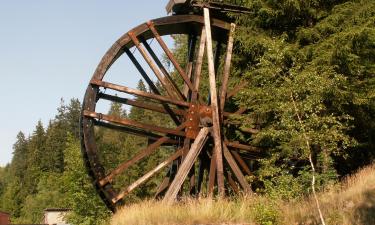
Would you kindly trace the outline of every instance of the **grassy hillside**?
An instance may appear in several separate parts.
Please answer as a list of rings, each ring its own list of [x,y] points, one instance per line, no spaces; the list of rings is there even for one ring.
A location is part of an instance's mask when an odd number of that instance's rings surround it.
[[[195,200],[187,199],[173,205],[167,205],[161,202],[155,201],[147,201],[122,208],[119,212],[115,214],[111,220],[111,225],[131,225],[172,224],[176,225],[181,224],[280,224],[290,225],[293,224],[319,224],[319,220],[313,199],[309,198],[292,201],[285,201],[272,199],[260,196],[247,196],[238,199],[230,200],[215,200],[205,199]],[[348,225],[356,224],[371,225],[375,224],[375,164],[363,169],[340,184],[338,184],[319,194],[319,198],[325,219],[327,224],[333,224]]]

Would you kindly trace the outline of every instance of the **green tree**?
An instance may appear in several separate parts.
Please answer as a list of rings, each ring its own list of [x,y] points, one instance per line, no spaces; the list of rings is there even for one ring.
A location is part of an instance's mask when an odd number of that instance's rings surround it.
[[[66,199],[67,205],[72,211],[68,217],[68,221],[73,224],[80,225],[90,225],[101,224],[110,214],[110,213],[96,192],[91,182],[91,179],[87,173],[80,152],[80,145],[78,140],[71,136],[70,135],[64,154],[65,169],[62,178],[62,182],[64,189],[64,193],[66,193]]]

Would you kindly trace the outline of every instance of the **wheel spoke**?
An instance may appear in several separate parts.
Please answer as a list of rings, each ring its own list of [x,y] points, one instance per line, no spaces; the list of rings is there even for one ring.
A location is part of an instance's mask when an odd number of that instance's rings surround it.
[[[196,64],[195,65],[193,77],[194,77],[194,90],[192,93],[192,102],[196,102],[198,97],[200,81],[202,66],[205,49],[206,41],[206,33],[205,28],[203,25],[201,33],[200,42],[197,58]]]
[[[110,122],[121,125],[133,127],[141,129],[148,131],[154,131],[162,133],[175,135],[180,136],[185,136],[185,133],[179,129],[178,128],[174,129],[162,127],[157,126],[144,123],[142,123],[132,120],[115,116],[111,116],[104,114],[84,110],[83,114],[87,117]],[[185,124],[183,124],[183,127],[185,127]]]
[[[181,149],[177,151],[167,159],[161,163],[153,169],[141,177],[122,191],[114,198],[112,200],[113,203],[115,203],[126,196],[128,194],[137,187],[146,181],[163,168],[182,155],[182,151]]]
[[[191,148],[182,163],[164,198],[164,202],[169,202],[173,201],[176,197],[182,185],[194,163],[201,150],[207,139],[207,136],[209,132],[210,128],[206,127],[205,127],[200,130],[200,131],[197,137],[191,147]]]
[[[170,97],[172,97],[179,98],[180,96],[174,91],[173,87],[167,80],[160,72],[158,68],[149,56],[146,51],[140,43],[140,42],[133,32],[128,32],[128,35],[131,39],[143,57],[154,73],[167,92]]]
[[[192,74],[193,66],[195,51],[195,47],[197,40],[197,39],[196,35],[189,35],[188,40],[188,50],[187,59],[188,57],[186,69],[186,74],[190,81],[192,81]],[[188,99],[190,89],[189,88],[186,83],[184,83],[183,88],[183,93]]]
[[[239,142],[232,142],[226,141],[224,142],[226,146],[238,149],[247,151],[249,152],[260,153],[262,152],[262,148],[252,146],[238,143]]]
[[[152,99],[157,100],[163,103],[163,102],[167,103],[176,104],[174,105],[189,107],[190,104],[187,102],[173,99],[159,95],[156,95],[151,93],[145,92],[127,87],[111,83],[98,80],[91,80],[91,84],[110,89],[118,91],[125,93],[143,97]]]
[[[229,35],[229,39],[228,39],[226,55],[224,65],[223,75],[222,80],[222,84],[220,94],[220,112],[222,112],[224,111],[225,101],[227,93],[228,83],[230,71],[232,55],[233,47],[235,24],[232,23]],[[223,119],[223,116],[220,118]]]
[[[224,156],[229,165],[234,173],[236,175],[237,179],[244,190],[245,192],[249,193],[253,192],[252,191],[249,185],[240,169],[225,144],[223,144],[223,148]]]
[[[251,175],[252,174],[249,168],[238,152],[232,151],[231,152],[232,154],[239,164],[244,171],[249,175]]]
[[[186,98],[181,92],[176,84],[170,76],[169,74],[154,52],[151,47],[147,42],[146,40],[142,39],[142,43],[150,54],[153,59],[168,82],[171,84],[172,88],[172,89],[179,99],[182,100],[186,101]]]
[[[125,47],[125,51],[129,58],[136,67],[138,71],[139,71],[141,75],[145,80],[154,94],[158,95],[162,95],[161,94],[154,83],[153,82],[149,77],[137,60],[127,47],[126,49]],[[181,124],[179,120],[175,114],[173,113],[171,109],[166,103],[162,102],[162,104],[164,108],[168,113],[169,114],[176,125],[180,125]]]
[[[133,100],[131,99],[120,97],[102,93],[99,93],[98,96],[101,99],[109,100],[110,101],[120,103],[145,109],[150,110],[161,113],[168,114],[168,111],[164,108],[154,105],[144,103],[144,101]],[[186,111],[178,109],[170,109],[175,115],[184,116],[186,115]]]
[[[247,83],[245,82],[243,82],[237,85],[230,91],[228,93],[226,97],[226,99],[230,99],[229,98],[234,96],[235,95],[247,85]]]
[[[147,22],[147,24],[150,29],[158,42],[164,51],[167,56],[183,79],[190,89],[190,90],[194,91],[194,88],[190,80],[187,76],[186,74],[175,58],[172,53],[167,46],[157,31],[152,21]]]
[[[232,174],[229,172],[225,171],[227,180],[229,184],[233,190],[234,192],[238,194],[240,190],[239,189],[237,185],[234,180],[233,181]]]
[[[131,159],[121,164],[115,169],[111,171],[108,175],[99,181],[99,184],[102,186],[106,185],[107,183],[111,182],[114,177],[119,174],[125,170],[130,166],[147,156],[151,154],[164,143],[168,141],[171,138],[167,137],[162,137],[142,150]],[[181,126],[176,129],[181,131],[184,127],[184,125],[179,125]]]
[[[110,129],[121,131],[132,135],[138,135],[136,136],[146,137],[151,140],[156,140],[162,137],[163,136],[150,132],[149,132],[142,130],[129,127],[116,125],[111,123],[95,120],[94,121],[94,125],[104,127]],[[174,144],[178,143],[178,141],[174,140],[170,140],[165,143]]]

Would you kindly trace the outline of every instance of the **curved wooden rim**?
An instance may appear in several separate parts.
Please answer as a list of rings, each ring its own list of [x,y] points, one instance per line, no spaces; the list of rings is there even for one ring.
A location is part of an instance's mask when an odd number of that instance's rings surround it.
[[[98,92],[99,90],[97,86],[89,84],[87,88],[82,106],[82,111],[80,124],[81,130],[81,140],[82,152],[87,169],[94,182],[95,186],[101,197],[109,208],[113,211],[115,211],[118,204],[121,204],[121,201],[115,204],[111,200],[116,193],[110,184],[103,187],[99,184],[99,180],[105,176],[105,171],[98,159],[97,148],[95,141],[93,120],[84,116],[83,114],[84,110],[95,111]],[[204,23],[204,19],[202,16],[194,15],[181,15],[177,16],[169,16],[152,20],[160,35],[179,34],[195,34],[199,36],[200,31]],[[132,48],[134,45],[127,33],[126,33],[116,41],[106,53],[101,60],[92,77],[92,80],[102,80],[108,70],[111,66],[124,52],[124,48]],[[227,34],[230,27],[229,23],[213,18],[211,22],[213,35],[214,40],[219,40],[227,38]],[[130,30],[135,35],[141,37],[147,40],[153,37],[146,22]]]

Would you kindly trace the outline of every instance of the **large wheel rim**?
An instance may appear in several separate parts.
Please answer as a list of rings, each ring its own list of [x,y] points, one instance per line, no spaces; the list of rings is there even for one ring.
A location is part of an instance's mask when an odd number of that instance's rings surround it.
[[[176,150],[161,166],[165,166],[182,157],[186,158],[193,157],[192,162],[194,163],[207,140],[211,128],[203,126],[203,128],[189,122],[189,113],[198,113],[199,117],[194,117],[194,121],[201,120],[205,110],[210,113],[211,108],[198,103],[197,97],[192,97],[192,91],[187,99],[178,99],[179,95],[176,90],[175,96],[159,96],[151,96],[155,100],[163,102],[164,110],[168,111],[165,105],[171,104],[181,107],[184,115],[178,114],[177,108],[169,109],[177,114],[177,129],[151,128],[146,125],[137,123],[119,118],[114,118],[95,112],[97,100],[104,97],[100,93],[101,88],[109,88],[120,92],[125,91],[129,94],[143,94],[125,87],[103,81],[107,71],[124,53],[131,57],[130,47],[138,46],[137,42],[141,40],[146,41],[160,35],[186,34],[197,37],[203,36],[204,24],[204,17],[196,15],[183,15],[179,16],[173,16],[156,19],[138,26],[125,34],[114,43],[101,60],[87,88],[83,103],[81,119],[81,130],[82,150],[87,168],[102,199],[111,210],[115,210],[118,205],[122,204],[127,191],[116,190],[111,184],[112,178],[130,166],[120,164],[118,172],[106,171],[99,159],[98,154],[99,149],[96,144],[94,127],[99,124],[119,124],[127,129],[141,127],[151,137],[156,133],[166,133],[153,138],[157,142],[164,143],[169,140],[173,143],[173,137],[181,137],[186,142],[183,150],[176,151],[182,146],[176,146]],[[241,172],[250,173],[248,166],[237,152],[229,151],[228,147],[239,150],[254,152],[255,158],[258,148],[227,141],[224,133],[221,138],[223,147],[223,155],[226,161],[226,166],[224,170],[226,183],[237,193],[240,187],[245,191],[251,191],[250,187]],[[215,41],[226,43],[230,36],[231,24],[220,20],[211,19],[212,37]],[[210,160],[210,172],[207,191],[212,193],[215,177],[214,160]],[[240,87],[235,89],[229,94],[225,94],[226,98],[239,91]],[[177,179],[173,179],[166,188],[173,186]],[[197,155],[187,153],[194,147]],[[191,166],[182,164],[180,169],[184,166],[191,171]],[[173,198],[172,189],[166,195]],[[180,178],[180,183],[185,181],[186,173],[184,178]],[[196,188],[200,189],[201,183],[197,183]],[[223,109],[219,113],[225,117]],[[173,93],[173,84],[169,90]],[[235,175],[237,180],[233,179],[231,174]],[[194,132],[188,130],[193,126]],[[216,157],[212,151],[211,158]],[[145,175],[141,177],[148,177],[145,170]],[[179,189],[181,184],[174,187]],[[137,102],[130,105],[137,106]],[[190,85],[194,85],[191,80]],[[160,106],[157,110],[162,110]]]

